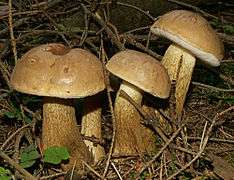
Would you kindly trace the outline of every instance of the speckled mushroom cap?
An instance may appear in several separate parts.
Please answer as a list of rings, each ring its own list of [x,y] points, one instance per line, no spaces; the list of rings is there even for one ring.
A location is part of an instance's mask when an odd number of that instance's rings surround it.
[[[108,70],[113,74],[122,79],[155,96],[162,98],[166,98],[169,96],[170,86],[170,80],[168,75],[165,69],[161,64],[161,63],[152,57],[146,54],[137,51],[131,50],[126,50],[118,53],[113,56],[109,61],[106,66]]]
[[[75,98],[84,97],[88,96],[93,95],[101,91],[105,88],[102,66],[101,62],[94,55],[89,52],[85,50],[76,48],[74,49],[69,49],[61,44],[52,43],[50,44],[42,45],[34,48],[27,52],[17,63],[13,71],[11,78],[11,83],[12,87],[18,91],[25,93],[43,96],[47,96],[65,98]]]
[[[215,32],[206,20],[202,17],[199,14],[184,10],[174,10],[162,16],[152,25],[151,30],[153,33],[165,37],[179,45],[188,50],[197,57],[202,60],[206,63],[212,66],[216,66],[220,65],[220,61],[224,55],[224,49],[223,44]]]

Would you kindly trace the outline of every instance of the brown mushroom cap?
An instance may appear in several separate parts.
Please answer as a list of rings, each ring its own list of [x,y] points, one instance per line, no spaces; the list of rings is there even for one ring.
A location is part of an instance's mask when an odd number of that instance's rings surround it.
[[[113,56],[107,64],[107,68],[111,73],[124,80],[153,95],[157,97],[163,98],[167,98],[169,96],[170,86],[170,80],[165,68],[161,65],[159,61],[148,55],[137,51],[131,50],[126,50],[118,53]]]
[[[205,19],[199,15],[199,14],[184,10],[174,10],[162,16],[152,25],[151,30],[153,33],[167,38],[179,45],[188,50],[193,54],[206,63],[212,66],[219,66],[220,62],[224,55],[224,49],[223,44],[218,37],[216,33]]]
[[[42,45],[34,48],[27,52],[17,63],[14,69],[11,79],[11,86],[18,91],[25,93],[43,96],[48,96],[64,98],[74,98],[90,96],[97,93],[101,91],[105,88],[102,66],[101,62],[94,55],[87,51],[82,49],[67,49],[64,45],[60,44],[52,43],[53,44]]]

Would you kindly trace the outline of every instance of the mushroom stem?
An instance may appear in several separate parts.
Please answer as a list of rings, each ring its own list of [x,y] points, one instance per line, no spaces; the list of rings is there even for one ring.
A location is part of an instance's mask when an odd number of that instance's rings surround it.
[[[72,167],[73,163],[76,162],[76,167],[83,165],[81,160],[87,162],[91,162],[92,156],[87,147],[83,141],[79,130],[76,122],[75,109],[73,106],[73,101],[71,100],[52,97],[44,97],[43,112],[42,138],[43,148],[44,150],[49,147],[56,146],[62,146],[67,148],[70,154],[70,161],[68,165],[68,168]]]
[[[173,44],[169,46],[164,55],[162,61],[163,66],[166,68],[171,81],[175,81],[177,79],[178,71],[180,65],[182,53],[180,49],[180,47],[175,44]]]
[[[140,115],[133,105],[127,100],[120,96],[120,89],[126,92],[137,104],[141,105],[142,99],[142,93],[140,89],[133,85],[124,81],[123,81],[117,94],[115,104],[116,126],[116,136],[114,149],[112,154],[119,156],[126,156],[140,154],[152,151],[154,148],[154,139],[153,132],[145,127],[140,123],[141,117]]]
[[[182,116],[182,113],[184,104],[188,90],[196,60],[194,56],[186,50],[181,47],[174,44],[167,49],[167,50],[163,58],[162,63],[167,70],[171,81],[175,80],[176,82],[175,99],[176,97],[176,109],[177,119],[180,120]]]
[[[94,95],[96,96],[89,97],[85,99],[84,106],[84,114],[82,118],[82,126],[81,133],[85,136],[92,137],[96,138],[101,141],[102,140],[101,127],[101,105],[100,101],[101,101],[98,95]],[[99,144],[96,144],[91,141],[87,140],[84,141],[88,147],[90,152],[92,152],[94,159],[94,161],[95,163],[99,161],[105,156],[105,152],[103,147]]]

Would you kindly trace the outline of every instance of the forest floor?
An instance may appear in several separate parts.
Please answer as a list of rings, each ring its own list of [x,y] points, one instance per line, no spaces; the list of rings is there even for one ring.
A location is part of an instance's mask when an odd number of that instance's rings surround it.
[[[62,179],[66,175],[59,163],[55,165],[45,163],[40,151],[40,144],[42,113],[42,102],[40,97],[23,94],[12,90],[10,83],[10,77],[16,61],[26,52],[32,48],[41,44],[56,42],[62,43],[71,48],[80,47],[88,50],[100,58],[100,51],[104,49],[106,56],[106,62],[115,53],[126,48],[144,52],[160,60],[171,42],[154,35],[149,36],[149,29],[157,16],[153,12],[142,7],[136,3],[117,1],[76,1],[76,2],[60,0],[39,1],[35,0],[19,1],[9,0],[9,2],[2,0],[0,4],[0,179],[30,179],[31,175],[38,179]],[[184,9],[200,13],[213,27],[224,44],[225,50],[225,55],[219,67],[215,68],[204,67],[200,62],[196,64],[183,112],[182,123],[176,124],[173,132],[167,133],[168,142],[164,141],[159,132],[155,132],[158,149],[152,154],[127,157],[117,160],[111,156],[114,139],[112,117],[110,99],[106,98],[103,105],[102,131],[104,140],[102,144],[105,148],[106,156],[102,161],[95,165],[84,164],[85,171],[77,178],[74,174],[73,179],[197,179],[234,179],[234,5],[233,1],[206,1],[197,4],[172,0],[168,0],[167,5],[161,5],[159,15],[174,9]],[[116,14],[111,8],[120,10],[125,8],[133,11],[136,15],[125,12],[119,15],[132,18],[133,23],[128,26],[115,18]],[[118,84],[105,92],[110,94],[114,98]],[[146,102],[151,103],[152,97],[146,94]],[[157,121],[156,114],[151,114],[152,121]],[[28,155],[25,161],[21,160],[26,153]],[[172,96],[170,103],[175,104]],[[163,127],[159,127],[162,131],[166,131]],[[138,24],[134,21],[143,21]],[[173,113],[169,113],[172,119]]]

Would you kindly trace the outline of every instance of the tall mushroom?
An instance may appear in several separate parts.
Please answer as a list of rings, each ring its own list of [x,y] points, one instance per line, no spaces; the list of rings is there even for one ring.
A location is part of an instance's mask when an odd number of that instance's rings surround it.
[[[160,17],[151,27],[151,31],[155,34],[167,38],[173,42],[167,50],[163,58],[162,63],[168,71],[171,80],[176,80],[176,90],[175,94],[176,100],[176,108],[177,118],[181,119],[183,107],[191,79],[196,60],[195,57],[199,58],[203,62],[208,65],[213,66],[220,66],[220,61],[224,55],[224,49],[222,43],[218,37],[215,32],[206,20],[202,17],[199,14],[184,10],[174,10]]]
[[[63,44],[52,43],[51,44],[41,45],[30,50],[17,62],[11,77],[11,84],[14,89],[21,92],[40,96],[44,96],[43,102],[43,114],[42,139],[43,149],[53,146],[62,146],[67,147],[70,152],[70,160],[68,168],[76,162],[76,167],[81,167],[82,161],[91,162],[93,158],[87,147],[82,139],[81,134],[77,126],[74,106],[72,98],[81,98],[93,95],[101,91],[105,88],[103,77],[102,66],[100,62],[94,55],[83,49],[68,49]]]
[[[127,100],[120,96],[120,91],[122,90],[126,92],[135,102],[141,105],[143,94],[144,91],[153,95],[154,96],[162,98],[167,98],[169,95],[170,85],[170,81],[165,69],[157,60],[150,56],[146,54],[132,50],[128,50],[117,53],[113,56],[107,64],[107,69],[113,74],[123,80],[119,90],[115,101],[116,129],[115,145],[114,146],[113,155],[120,155],[120,156],[141,154],[152,151],[155,147],[155,143],[153,133],[148,129],[140,123],[141,118],[138,112],[131,103]]]

